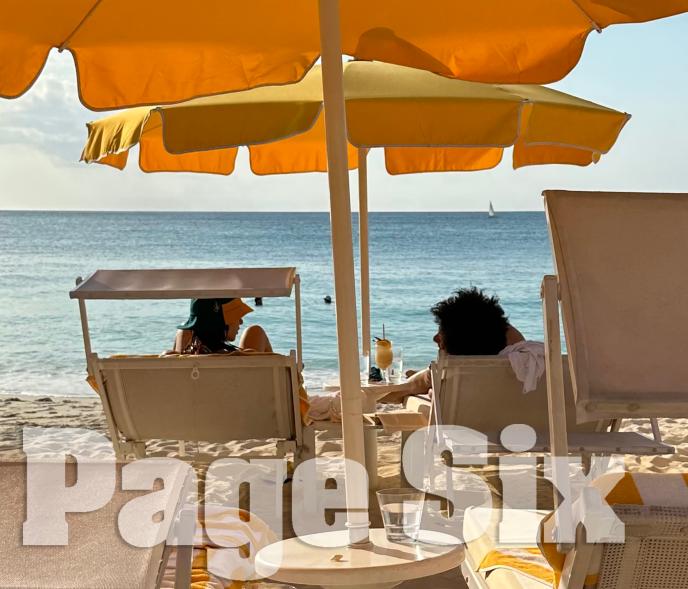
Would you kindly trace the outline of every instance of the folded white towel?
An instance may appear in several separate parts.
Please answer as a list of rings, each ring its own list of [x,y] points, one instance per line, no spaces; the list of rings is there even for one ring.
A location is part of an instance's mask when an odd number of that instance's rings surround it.
[[[523,384],[523,392],[526,393],[533,391],[537,388],[538,379],[544,374],[545,368],[545,350],[543,342],[529,341],[521,341],[505,348],[500,352],[499,356],[507,356],[510,362],[512,368],[516,376]]]

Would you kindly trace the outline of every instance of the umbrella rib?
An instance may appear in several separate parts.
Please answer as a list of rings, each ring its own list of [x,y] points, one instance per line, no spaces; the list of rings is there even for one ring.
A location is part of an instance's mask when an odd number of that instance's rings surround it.
[[[101,4],[102,0],[95,0],[94,4],[90,9],[83,17],[77,25],[59,46],[58,48],[58,52],[63,52],[63,51],[74,36],[82,27],[85,23],[92,15],[99,5]]]
[[[584,8],[580,5],[579,0],[570,0],[578,9],[589,21],[598,34],[602,32],[602,28],[591,16]]]

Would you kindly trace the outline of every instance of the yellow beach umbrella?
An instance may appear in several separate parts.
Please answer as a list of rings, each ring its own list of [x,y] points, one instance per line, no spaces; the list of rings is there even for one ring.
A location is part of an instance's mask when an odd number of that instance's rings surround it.
[[[488,169],[500,163],[504,147],[515,146],[513,168],[542,163],[590,164],[611,148],[629,115],[544,86],[491,84],[454,80],[416,69],[375,62],[356,61],[344,64],[344,84],[350,169],[356,168],[356,148],[385,147],[385,163],[390,174],[439,171]],[[142,107],[121,111],[88,124],[88,139],[81,159],[124,168],[130,148],[140,144],[139,165],[144,172],[177,171],[231,174],[238,146],[249,145],[251,168],[256,174],[277,174],[327,171],[321,71],[317,65],[298,83],[285,86],[272,86],[202,98],[155,108]]]
[[[344,91],[346,103],[349,169],[361,166],[359,173],[361,270],[362,352],[370,353],[370,318],[368,274],[366,149],[383,146],[387,171],[392,174],[423,172],[486,170],[499,164],[505,147],[513,146],[513,167],[551,163],[588,165],[610,150],[630,115],[546,87],[529,85],[493,85],[455,80],[411,68],[373,62],[351,62],[344,65]],[[249,146],[251,170],[259,174],[327,171],[326,150],[320,67],[314,67],[301,82],[288,86],[268,87],[198,99],[170,106],[130,109],[88,124],[89,134],[81,159],[124,168],[131,148],[139,144],[139,167],[146,172],[179,171],[231,174],[239,145]]]
[[[597,160],[612,147],[629,115],[549,88],[535,85],[493,85],[449,79],[425,71],[375,62],[348,62],[343,68],[350,170],[357,166],[357,148],[385,147],[386,168],[391,174],[489,169],[500,163],[504,147],[514,146],[513,168],[544,163],[564,163],[586,165]],[[249,146],[251,168],[257,175],[327,171],[321,71],[317,65],[300,82],[285,86],[273,86],[191,100],[183,103],[153,108],[143,107],[121,111],[88,124],[88,139],[82,154],[83,161],[104,163],[121,169],[126,165],[129,149],[139,144],[139,166],[144,172],[179,171],[231,174],[239,145]]]
[[[88,108],[99,109],[168,103],[200,96],[299,80],[321,55],[318,4],[315,0],[253,0],[249,2],[218,0],[116,0],[3,0],[0,10],[0,97],[16,97],[25,92],[39,75],[52,48],[72,52],[78,72],[80,98]],[[577,64],[589,33],[616,24],[648,21],[688,11],[688,0],[463,0],[341,0],[339,13],[342,52],[360,59],[374,59],[423,69],[468,80],[504,83],[547,83],[561,79]]]

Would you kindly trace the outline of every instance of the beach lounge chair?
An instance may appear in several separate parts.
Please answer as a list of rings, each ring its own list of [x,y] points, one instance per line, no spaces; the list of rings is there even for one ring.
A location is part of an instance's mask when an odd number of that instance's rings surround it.
[[[289,356],[276,354],[244,356],[211,355],[193,356],[100,358],[94,353],[91,363],[103,404],[109,414],[110,434],[119,456],[131,453],[138,457],[145,456],[145,441],[167,439],[194,442],[226,443],[232,441],[259,440],[277,440],[277,457],[291,451],[300,459],[306,452],[299,403],[299,388],[295,353]],[[195,460],[203,458],[197,454]]]
[[[72,512],[67,515],[68,536],[66,545],[38,545],[36,540],[27,541],[24,528],[27,517],[27,464],[22,462],[6,463],[0,463],[0,495],[3,501],[0,511],[0,552],[2,559],[0,570],[0,587],[19,589],[52,589],[59,588],[82,589],[116,589],[129,588],[152,589],[159,587],[170,555],[176,554],[176,568],[172,575],[176,589],[190,588],[192,547],[183,543],[175,547],[168,540],[175,536],[180,517],[191,515],[191,524],[195,513],[185,503],[191,490],[193,480],[184,464],[169,465],[165,485],[156,485],[157,498],[165,503],[165,520],[172,526],[167,537],[153,546],[137,547],[123,539],[119,526],[123,506],[142,496],[142,492],[122,489],[122,470],[126,465],[117,464],[116,485],[107,492],[113,495],[103,506],[92,511]],[[94,480],[93,464],[91,464],[91,479],[85,483],[81,478],[82,463],[65,462],[64,481],[69,485],[77,483],[93,491],[102,480]],[[151,508],[140,504],[142,518],[151,514],[145,511]],[[38,472],[42,465],[33,463],[30,467]],[[111,463],[103,462],[103,468],[115,467]],[[51,529],[46,521],[45,530]]]
[[[688,283],[688,276],[682,271],[688,252],[685,236],[688,229],[688,194],[669,194],[544,191],[545,205],[557,275],[544,277],[542,288],[552,453],[555,458],[568,455],[559,316],[561,306],[577,420],[631,418],[635,417],[674,418],[688,416],[688,364],[685,360],[688,349],[683,327],[688,323],[688,307],[683,299]],[[554,459],[552,473],[555,484],[566,496],[569,483],[566,463]],[[569,514],[558,511],[557,518],[567,518]],[[656,422],[653,428],[655,437],[660,436]]]
[[[179,440],[182,455],[187,441],[224,443],[233,441],[274,439],[277,443],[277,457],[292,451],[297,460],[311,456],[314,448],[313,431],[303,427],[299,394],[299,369],[301,365],[301,341],[299,279],[294,268],[243,268],[239,269],[182,270],[99,270],[78,285],[69,295],[79,301],[89,377],[101,397],[112,442],[118,457],[146,455],[146,441],[157,439]],[[103,359],[92,351],[86,311],[86,299],[147,299],[290,296],[296,290],[296,332],[297,350],[287,355],[274,354],[230,355],[116,356]],[[197,454],[194,459],[205,458]]]
[[[509,451],[503,445],[500,435],[505,428],[513,424],[525,424],[535,429],[536,439],[531,451],[542,454],[550,452],[549,429],[549,415],[547,397],[547,378],[543,375],[534,391],[523,393],[523,382],[518,380],[507,358],[498,356],[452,356],[440,353],[438,360],[432,363],[431,368],[434,395],[431,409],[434,413],[433,422],[443,425],[455,425],[469,428],[486,436],[488,453],[500,453]],[[590,454],[625,454],[648,455],[673,453],[674,449],[657,440],[633,432],[607,432],[611,422],[608,416],[588,419],[577,423],[572,385],[566,365],[562,377],[569,453],[583,455],[587,460]]]
[[[554,456],[565,456],[569,453],[558,308],[561,304],[577,421],[647,417],[688,417],[688,346],[683,327],[688,324],[688,306],[683,299],[688,287],[688,276],[682,269],[688,256],[688,194],[607,193],[546,191],[544,197],[557,276],[545,276],[542,287],[552,451]],[[555,461],[554,478],[565,485],[567,478]],[[659,429],[654,422],[653,435],[659,439]]]
[[[433,403],[434,421],[439,424],[463,426],[485,434],[491,449],[496,452],[505,451],[498,436],[502,430],[512,424],[526,424],[532,427],[538,435],[535,451],[547,452],[548,411],[547,406],[547,392],[545,378],[540,378],[536,390],[527,393],[523,393],[523,383],[518,380],[507,358],[498,356],[452,356],[441,353],[436,361],[430,365],[434,391],[438,391]],[[595,422],[582,424],[575,431],[593,432],[598,426]],[[569,419],[569,426],[576,427],[575,420]],[[567,399],[568,404],[573,406],[571,395]]]
[[[544,456],[551,452],[547,382],[546,376],[540,377],[536,390],[523,393],[523,383],[516,377],[508,358],[499,356],[453,356],[441,353],[431,365],[433,398],[413,396],[406,399],[405,408],[410,414],[389,415],[377,414],[385,426],[401,430],[402,452],[410,435],[425,423],[468,428],[476,434],[463,437],[462,443],[453,443],[452,452],[462,455],[496,455],[513,452],[515,446],[502,438],[502,431],[510,425],[525,424],[534,429],[535,438],[527,451]],[[601,456],[614,454],[657,455],[674,454],[674,448],[662,442],[654,421],[652,426],[656,434],[651,438],[635,432],[619,432],[620,421],[603,418],[578,423],[568,365],[563,365],[564,396],[567,443],[567,453],[580,456],[583,468],[587,472],[591,467],[593,455]],[[411,419],[413,415],[423,416],[423,420]],[[410,469],[414,463],[409,458],[406,464]]]
[[[610,505],[624,527],[609,526],[613,537],[594,543],[586,542],[586,529],[581,522],[577,528],[575,545],[566,555],[557,552],[555,544],[543,542],[554,522],[552,515],[541,511],[519,510],[488,511],[483,508],[468,509],[464,523],[464,535],[468,538],[466,558],[462,566],[462,573],[470,589],[646,589],[680,589],[688,586],[688,488],[683,474],[632,473],[606,474],[591,483],[590,488]],[[592,525],[596,516],[594,502],[592,508],[581,512]],[[504,537],[523,542],[505,542]]]
[[[523,383],[518,380],[507,358],[498,356],[453,356],[441,353],[431,365],[433,391],[438,391],[432,398],[413,396],[406,399],[405,408],[412,414],[378,415],[382,421],[402,430],[402,448],[413,431],[422,426],[422,422],[411,419],[412,415],[422,415],[424,423],[464,427],[476,431],[476,437],[466,437],[465,446],[454,445],[454,452],[472,454],[477,452],[494,455],[512,452],[511,448],[505,447],[501,435],[504,428],[514,424],[526,424],[535,430],[534,442],[529,451],[536,454],[545,455],[551,451],[546,376],[540,377],[536,390],[523,393]],[[633,432],[607,431],[619,428],[619,423],[608,419],[577,423],[573,393],[567,365],[563,366],[563,374],[569,454],[580,455],[586,471],[590,466],[592,455],[628,454],[641,455],[673,454],[674,448],[662,443],[660,439],[652,438]],[[391,424],[393,417],[399,423]]]

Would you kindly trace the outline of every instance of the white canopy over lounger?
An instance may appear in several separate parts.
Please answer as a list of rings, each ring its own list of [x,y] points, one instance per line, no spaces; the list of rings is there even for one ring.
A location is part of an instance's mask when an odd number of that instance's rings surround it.
[[[302,360],[300,278],[294,267],[277,268],[235,268],[98,270],[84,280],[78,278],[76,287],[70,293],[70,298],[79,300],[86,353],[90,353],[90,341],[85,304],[88,299],[114,300],[131,299],[177,299],[210,298],[277,297],[291,297],[294,292],[297,356],[300,364]]]

